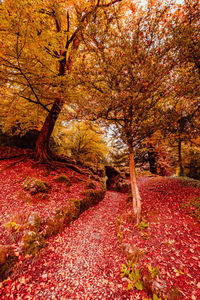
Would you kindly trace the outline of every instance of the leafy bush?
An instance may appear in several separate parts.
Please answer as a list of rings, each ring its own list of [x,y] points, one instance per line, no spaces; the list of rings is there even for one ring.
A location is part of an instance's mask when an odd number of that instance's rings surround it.
[[[43,234],[44,238],[47,238],[48,237],[56,234],[63,230],[64,227],[68,225],[79,216],[79,209],[77,206],[78,201],[80,201],[81,200],[71,199],[70,201],[72,204],[72,208],[64,206],[57,210],[55,216],[52,218],[48,218],[45,223],[45,229],[43,230]]]
[[[135,269],[135,263],[132,262],[134,261],[129,261],[127,265],[123,264],[122,263],[121,274],[121,278],[126,277],[128,277],[129,281],[127,289],[129,290],[130,289],[134,286],[135,288],[139,290],[143,290],[143,283],[141,277],[140,271],[139,269]]]
[[[142,220],[141,222],[135,225],[135,229],[136,228],[140,230],[142,230],[148,227],[148,223],[146,221]]]
[[[80,213],[81,209],[81,206],[80,201],[82,200],[78,199],[70,199],[70,202],[72,206],[73,215],[73,219],[79,218],[77,217],[79,216],[81,212]]]
[[[7,224],[6,225],[6,226],[9,230],[10,228],[11,233],[15,233],[19,232],[20,228],[20,225],[13,221],[11,221]]]
[[[13,242],[17,242],[23,235],[23,231],[26,223],[26,220],[23,224],[22,220],[19,220],[16,215],[16,217],[13,218],[4,226],[8,229],[10,233],[10,237],[12,237],[13,241]]]
[[[121,278],[122,278],[126,277],[128,280],[128,284],[127,289],[129,290],[133,288],[134,288],[141,291],[145,291],[149,294],[153,296],[153,299],[162,300],[162,298],[157,297],[157,293],[161,294],[159,290],[158,292],[154,286],[154,279],[158,276],[159,272],[159,271],[158,267],[153,267],[149,265],[148,268],[147,268],[139,263],[139,258],[137,255],[137,260],[133,259],[129,260],[127,264],[122,264],[121,273]]]

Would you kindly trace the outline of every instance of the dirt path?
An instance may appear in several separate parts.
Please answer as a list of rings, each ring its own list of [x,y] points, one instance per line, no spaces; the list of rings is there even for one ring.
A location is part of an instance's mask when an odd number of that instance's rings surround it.
[[[38,259],[30,265],[27,265],[23,273],[10,282],[4,290],[1,299],[127,299],[129,292],[122,291],[122,283],[120,278],[121,258],[118,248],[118,239],[116,233],[116,219],[125,204],[126,195],[121,194],[114,192],[107,192],[105,198],[94,208],[87,211],[60,235],[49,240],[49,244]]]

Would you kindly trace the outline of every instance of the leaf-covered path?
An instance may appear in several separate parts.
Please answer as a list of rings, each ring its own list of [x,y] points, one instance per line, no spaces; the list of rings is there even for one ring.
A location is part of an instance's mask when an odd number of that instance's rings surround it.
[[[140,258],[144,267],[150,265],[159,268],[159,280],[156,284],[169,295],[169,290],[173,288],[175,294],[177,288],[181,291],[181,295],[178,299],[196,300],[200,299],[199,250],[199,236],[200,231],[199,222],[191,216],[187,215],[187,211],[180,206],[192,199],[200,200],[200,189],[185,185],[179,181],[166,178],[139,178],[139,187],[143,201],[143,217],[148,221],[148,227],[143,231],[137,229],[134,224],[127,221],[127,214],[125,210],[127,195],[115,192],[107,191],[105,198],[96,206],[86,211],[72,224],[59,235],[51,237],[48,241],[48,246],[42,250],[39,257],[22,261],[11,277],[1,286],[0,295],[1,300],[16,299],[73,299],[103,299],[120,300],[127,299],[134,300],[147,298],[147,293],[135,290],[126,291],[127,281],[122,280],[120,274],[121,266],[125,261],[117,235],[116,227],[116,221],[121,213],[121,232],[123,236],[123,244],[138,248],[146,254]],[[174,299],[170,295],[167,299]],[[191,213],[194,215],[196,210]]]
[[[16,276],[15,280],[10,281],[4,290],[4,294],[1,295],[2,299],[101,299],[127,299],[128,292],[122,290],[122,283],[120,278],[121,258],[118,248],[118,239],[116,233],[116,219],[125,204],[126,195],[121,194],[114,192],[107,192],[106,197],[96,207],[85,212],[69,227],[65,229],[61,235],[50,238],[48,247],[42,251],[42,255],[31,264],[27,264],[22,273]]]

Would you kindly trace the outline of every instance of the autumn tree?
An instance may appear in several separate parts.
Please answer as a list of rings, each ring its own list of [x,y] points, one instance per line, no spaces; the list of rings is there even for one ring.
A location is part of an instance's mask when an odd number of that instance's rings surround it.
[[[82,57],[82,62],[77,71],[84,76],[79,76],[83,84],[83,94],[85,98],[87,92],[88,105],[85,110],[87,115],[89,113],[95,118],[101,118],[115,125],[114,127],[117,133],[129,149],[129,161],[132,193],[133,197],[133,209],[138,223],[141,215],[141,201],[136,181],[136,176],[134,158],[134,150],[137,144],[146,137],[151,135],[157,128],[157,122],[160,108],[165,98],[165,81],[169,76],[175,65],[174,57],[168,27],[168,23],[170,16],[170,6],[159,4],[159,1],[153,3],[149,0],[145,9],[139,8],[134,4],[129,2],[126,21],[120,22],[116,17],[116,23],[112,31],[103,34],[105,35],[93,37],[92,43],[87,43],[86,50]],[[102,39],[105,43],[100,43]]]
[[[173,44],[177,54],[177,58],[182,65],[188,62],[192,63],[200,75],[200,47],[199,24],[199,0],[184,0],[182,4],[177,5],[176,9],[174,13],[174,17],[172,22],[171,27],[173,38]]]
[[[194,0],[186,0],[181,4],[177,5],[173,17],[170,27],[172,37],[172,42],[176,59],[178,63],[177,67],[174,71],[173,75],[168,86],[170,92],[170,96],[166,106],[163,110],[164,117],[161,126],[164,130],[164,135],[168,134],[171,140],[171,144],[176,144],[178,153],[178,175],[184,175],[182,155],[182,145],[184,144],[191,143],[199,134],[200,126],[199,122],[200,112],[200,103],[199,99],[200,95],[199,93],[200,89],[200,59],[199,52],[200,54],[199,19],[199,1]]]
[[[62,152],[62,154],[66,153],[74,158],[78,161],[99,163],[104,160],[108,152],[108,147],[105,138],[104,138],[102,129],[96,124],[90,122],[82,121],[74,121],[67,125],[62,125],[55,129],[60,131],[56,134],[58,141],[58,145]]]
[[[200,140],[198,137],[197,139],[193,139],[192,143],[183,144],[183,152],[182,156],[183,158],[183,162],[184,172],[185,176],[194,178],[198,180],[199,180],[200,176]]]
[[[63,1],[51,0],[47,1],[41,0],[36,1],[30,0],[21,0],[17,1],[11,0],[4,0],[0,8],[1,12],[0,17],[1,26],[0,35],[0,42],[1,50],[0,55],[1,71],[1,79],[9,89],[9,93],[15,96],[19,101],[24,100],[41,107],[46,112],[41,130],[36,144],[35,153],[35,158],[39,161],[47,161],[52,159],[53,155],[50,151],[49,146],[49,139],[65,102],[69,103],[72,98],[73,92],[71,88],[71,72],[72,66],[75,61],[83,37],[87,29],[88,24],[95,23],[108,9],[112,15],[112,10],[117,3],[123,0],[97,1]]]

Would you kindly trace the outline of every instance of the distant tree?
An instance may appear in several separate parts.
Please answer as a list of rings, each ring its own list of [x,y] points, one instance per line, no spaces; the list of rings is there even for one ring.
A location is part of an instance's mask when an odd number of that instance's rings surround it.
[[[200,12],[199,5],[199,0],[184,0],[182,4],[177,5],[177,8],[174,13],[174,20],[171,25],[172,32],[173,36],[173,44],[177,54],[177,57],[180,63],[190,62],[194,64],[200,76],[200,46],[199,23],[199,16]]]
[[[195,67],[193,63],[187,62],[178,67],[174,69],[174,74],[170,81],[169,92],[170,95],[161,109],[160,127],[162,130],[162,134],[166,137],[168,137],[169,143],[171,146],[175,146],[177,148],[178,158],[178,170],[177,174],[180,176],[184,175],[183,163],[182,158],[182,144],[189,144],[199,136],[200,130],[200,77],[198,71]]]
[[[200,138],[198,138],[194,141],[196,143],[191,144],[183,144],[183,153],[182,158],[183,156],[183,162],[184,172],[185,176],[191,177],[198,180],[200,179]]]
[[[79,122],[77,121],[73,121],[66,128],[65,126],[59,127],[59,145],[63,154],[68,153],[66,154],[70,155],[78,161],[82,161],[98,163],[104,161],[105,158],[108,152],[108,147],[102,131],[99,126],[95,125],[90,122],[83,121]]]
[[[128,165],[129,154],[127,149],[122,149],[121,151],[117,149],[112,149],[109,153],[109,159],[112,164],[117,167],[129,166]]]
[[[178,5],[173,16],[173,21],[171,26],[171,30],[173,38],[172,42],[177,60],[179,64],[178,68],[175,71],[175,75],[171,83],[171,88],[170,88],[173,100],[171,106],[165,111],[166,121],[162,123],[166,125],[167,130],[170,135],[171,141],[177,144],[178,154],[178,175],[183,175],[184,173],[182,154],[182,144],[189,144],[200,134],[200,125],[199,121],[200,117],[200,46],[199,23],[199,0],[185,0],[183,3]]]
[[[150,136],[157,128],[157,123],[159,115],[159,109],[165,98],[166,91],[164,83],[175,66],[173,51],[171,44],[171,35],[168,36],[168,23],[170,16],[170,7],[161,5],[157,2],[149,1],[144,10],[137,7],[133,2],[129,3],[126,20],[122,22],[117,22],[113,31],[106,33],[102,36],[93,37],[92,42],[86,44],[89,51],[88,55],[86,50],[78,69],[80,81],[84,84],[83,94],[88,100],[88,105],[81,109],[89,113],[95,118],[101,118],[115,124],[114,129],[129,149],[129,159],[131,183],[133,199],[133,209],[138,223],[141,215],[141,201],[136,181],[136,176],[134,158],[134,149],[144,138]],[[102,38],[105,43],[100,43]]]

